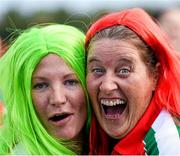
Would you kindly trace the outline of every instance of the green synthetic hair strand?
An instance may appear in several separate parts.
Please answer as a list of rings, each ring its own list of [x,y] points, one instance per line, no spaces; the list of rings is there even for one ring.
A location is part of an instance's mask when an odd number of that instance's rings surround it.
[[[56,154],[61,155],[68,154],[77,154],[71,150],[71,142],[65,141],[58,141],[49,134],[43,126],[39,119],[32,103],[31,88],[32,74],[41,59],[51,53],[57,54],[59,56],[68,64],[77,75],[86,94],[88,118],[85,125],[87,134],[89,130],[91,115],[91,111],[85,83],[85,51],[84,47],[85,37],[83,33],[71,26],[55,24],[44,26],[35,26],[26,30],[19,36],[0,60],[0,89],[2,90],[5,106],[7,110],[3,127],[0,130],[0,154],[7,154],[11,152],[16,144],[20,142],[24,145],[27,152],[27,154]]]

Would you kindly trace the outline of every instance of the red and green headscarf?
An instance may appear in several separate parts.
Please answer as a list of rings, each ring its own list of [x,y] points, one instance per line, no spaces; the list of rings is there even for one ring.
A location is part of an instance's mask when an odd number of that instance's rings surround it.
[[[86,45],[87,50],[92,38],[100,31],[107,28],[114,26],[122,25],[127,27],[133,31],[154,51],[157,58],[161,66],[159,79],[155,93],[146,111],[140,120],[131,132],[119,142],[119,146],[115,147],[116,149],[119,148],[118,150],[122,151],[122,154],[142,154],[143,148],[144,146],[142,142],[154,121],[160,113],[163,108],[171,114],[176,117],[180,117],[180,61],[179,56],[173,49],[164,33],[148,14],[144,10],[137,8],[127,9],[117,12],[111,13],[101,18],[94,23],[89,29],[86,35]],[[90,142],[90,154],[107,154],[108,144],[108,137],[105,133],[101,128],[97,122],[94,115],[93,116],[91,127]],[[132,142],[131,146],[128,142]],[[117,154],[116,152],[111,154]]]

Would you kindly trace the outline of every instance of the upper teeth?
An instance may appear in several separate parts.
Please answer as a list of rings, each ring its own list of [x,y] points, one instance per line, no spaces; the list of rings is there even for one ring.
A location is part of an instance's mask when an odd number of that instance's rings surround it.
[[[125,104],[125,101],[121,99],[112,100],[108,100],[102,99],[101,102],[101,104],[108,106],[113,106],[121,104]]]

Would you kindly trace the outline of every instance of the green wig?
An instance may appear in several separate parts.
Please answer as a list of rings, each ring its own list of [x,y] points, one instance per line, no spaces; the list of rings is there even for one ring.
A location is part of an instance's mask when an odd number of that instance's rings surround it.
[[[40,154],[47,155],[56,154],[61,155],[68,154],[77,154],[68,146],[71,142],[66,141],[58,141],[49,134],[43,126],[35,110],[32,100],[31,92],[32,86],[32,74],[41,59],[50,53],[58,54],[72,69],[77,75],[85,92],[87,102],[87,110],[88,116],[85,127],[87,134],[89,129],[91,114],[85,79],[85,51],[84,47],[85,37],[82,32],[71,26],[56,24],[47,25],[34,26],[26,30],[14,41],[9,49],[0,60],[0,89],[2,90],[5,106],[7,110],[3,127],[0,130],[0,154],[7,154],[12,152],[15,145],[21,142],[27,152],[26,154]]]

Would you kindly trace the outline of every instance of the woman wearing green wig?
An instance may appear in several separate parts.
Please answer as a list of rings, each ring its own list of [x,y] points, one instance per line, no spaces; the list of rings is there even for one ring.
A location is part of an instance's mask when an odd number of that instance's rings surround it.
[[[3,126],[0,130],[0,154],[36,154],[47,155],[56,154],[61,155],[68,154],[86,154],[87,142],[90,119],[90,110],[85,83],[85,56],[84,45],[85,37],[83,33],[71,26],[56,24],[44,26],[35,26],[24,31],[12,44],[8,51],[0,60],[0,88],[3,93],[3,98],[7,112],[5,116],[5,120]]]

